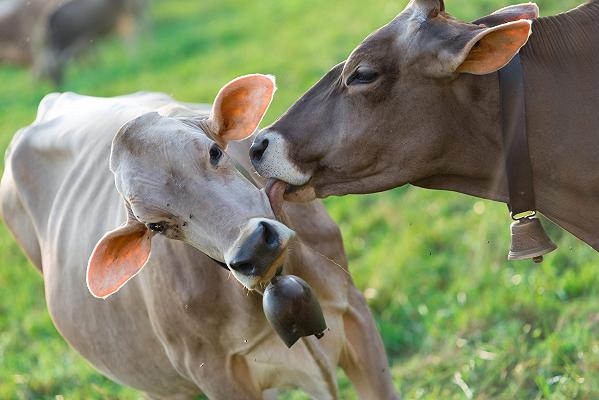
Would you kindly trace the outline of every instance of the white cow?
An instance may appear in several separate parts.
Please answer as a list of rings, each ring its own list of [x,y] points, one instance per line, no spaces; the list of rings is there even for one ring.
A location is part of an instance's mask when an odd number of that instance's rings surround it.
[[[364,300],[350,280],[339,231],[319,202],[285,205],[286,218],[293,231],[276,220],[264,190],[257,189],[239,172],[238,163],[250,168],[246,160],[248,142],[232,143],[224,154],[227,143],[254,131],[272,98],[274,81],[263,75],[251,75],[234,80],[220,90],[213,107],[180,103],[163,94],[143,93],[111,98],[97,98],[68,93],[47,95],[41,103],[34,123],[18,131],[8,151],[0,191],[3,218],[23,250],[43,275],[49,313],[62,336],[98,370],[111,379],[147,393],[151,398],[187,398],[202,393],[213,399],[261,399],[277,388],[297,387],[317,399],[337,399],[336,366],[343,367],[363,399],[396,398],[381,340]],[[262,311],[260,294],[251,290],[270,280],[280,265],[288,272],[300,276],[311,285],[321,303],[329,330],[322,339],[304,338],[288,349],[267,323]],[[234,271],[235,280],[223,265]]]

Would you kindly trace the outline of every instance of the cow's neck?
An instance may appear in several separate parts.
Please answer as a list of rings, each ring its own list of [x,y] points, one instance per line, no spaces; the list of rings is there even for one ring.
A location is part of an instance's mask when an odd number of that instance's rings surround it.
[[[596,209],[599,199],[599,177],[595,172],[599,164],[596,155],[599,150],[599,85],[593,72],[599,69],[599,28],[596,23],[599,13],[599,2],[595,1],[568,14],[534,21],[532,37],[521,53],[526,87],[527,127],[537,209],[555,222],[599,251],[599,214]],[[475,100],[466,98],[461,93],[453,94],[457,109],[472,110],[461,117],[450,116],[444,125],[453,132],[445,160],[433,175],[414,183],[423,187],[455,191],[507,203],[508,197],[503,162],[502,130],[499,103],[500,96],[497,74],[482,77],[462,76],[465,89],[477,85],[484,96]]]
[[[446,113],[442,111],[436,117],[440,131],[435,136],[446,139],[442,146],[442,157],[429,163],[435,166],[429,175],[412,183],[425,188],[448,190],[499,201],[507,202],[507,191],[503,171],[501,113],[499,103],[498,79],[495,75],[483,76],[461,75],[457,83],[448,87],[439,97],[444,99],[443,107],[439,106],[438,110],[449,109],[453,111]]]

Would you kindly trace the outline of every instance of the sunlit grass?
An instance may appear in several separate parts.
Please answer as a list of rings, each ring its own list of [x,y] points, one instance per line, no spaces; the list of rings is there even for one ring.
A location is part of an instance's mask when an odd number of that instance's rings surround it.
[[[342,229],[355,283],[367,294],[390,356],[394,379],[406,398],[463,399],[467,390],[476,398],[528,399],[532,398],[599,399],[599,258],[594,251],[554,226],[544,223],[560,248],[540,264],[506,261],[509,220],[505,206],[457,194],[404,187],[383,194],[326,199],[325,204]],[[271,122],[333,65],[342,60],[362,38],[398,13],[405,1],[386,0],[358,1],[291,0],[250,2],[238,0],[160,1],[152,4],[152,30],[142,36],[134,49],[114,37],[103,41],[94,52],[68,68],[63,90],[107,96],[142,90],[164,91],[183,101],[210,102],[221,85],[238,75],[256,72],[276,74],[279,89],[265,122]],[[0,231],[0,399],[43,399],[61,395],[67,398],[139,398],[139,393],[113,383],[99,375],[59,337],[46,311],[41,276],[26,260],[4,227]],[[0,66],[0,147],[4,150],[16,129],[32,121],[38,102],[53,87],[34,81],[27,71]],[[498,0],[447,0],[448,11],[468,21],[510,3]],[[544,15],[573,7],[578,1],[538,1]],[[355,398],[345,377],[341,375],[343,398]],[[306,398],[295,392],[286,398]]]

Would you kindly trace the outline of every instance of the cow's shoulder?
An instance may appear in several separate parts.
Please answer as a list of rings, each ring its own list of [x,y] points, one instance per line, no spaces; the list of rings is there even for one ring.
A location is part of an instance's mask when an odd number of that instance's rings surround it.
[[[5,153],[5,168],[12,173],[17,185],[24,185],[29,181],[35,180],[38,175],[47,171],[49,161],[59,162],[65,157],[63,145],[70,129],[64,118],[65,112],[59,110],[58,103],[65,101],[71,94],[52,93],[44,97],[39,105],[35,121],[31,124],[18,130]]]
[[[37,209],[36,203],[47,198],[44,193],[43,176],[40,172],[39,164],[44,164],[36,147],[37,133],[39,129],[34,123],[17,131],[6,151],[4,170],[0,184],[0,209],[3,221],[8,227],[18,243],[35,266],[42,271],[39,232],[35,217]],[[50,101],[56,96],[50,95],[45,98]]]
[[[17,131],[5,153],[5,170],[3,176],[3,199],[9,197],[9,193],[17,193],[22,202],[31,209],[33,214],[38,215],[42,208],[51,206],[54,195],[67,175],[74,170],[80,168],[86,163],[104,159],[107,163],[112,138],[118,129],[129,116],[124,113],[126,101],[120,101],[83,96],[73,93],[53,93],[44,97],[39,105],[35,120],[29,125]]]
[[[48,141],[49,123],[45,122],[46,116],[51,110],[51,104],[57,99],[58,95],[52,94],[45,97],[41,103],[36,120],[30,125],[18,130],[7,149],[5,155],[4,170],[0,184],[0,208],[4,222],[10,229],[17,241],[35,265],[41,269],[41,259],[39,249],[40,220],[47,216],[47,209],[46,205],[53,196],[52,180],[57,174],[52,155],[43,151],[44,143]],[[59,150],[53,152],[56,157],[61,158]]]

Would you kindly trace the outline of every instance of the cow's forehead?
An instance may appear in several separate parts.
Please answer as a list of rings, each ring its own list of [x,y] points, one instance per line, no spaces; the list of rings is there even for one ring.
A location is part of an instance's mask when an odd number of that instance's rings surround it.
[[[213,142],[199,127],[181,120],[152,113],[151,115],[140,117],[124,128],[115,142],[113,150],[113,155],[118,161],[137,164],[150,165],[157,168],[164,167],[174,168],[179,164],[187,164],[189,158],[202,158],[207,155],[209,149]]]
[[[347,64],[347,68],[352,68],[361,62],[381,63],[396,57],[399,54],[405,51],[421,23],[419,15],[409,11],[405,11],[390,22],[372,33],[368,36],[353,50],[348,59]]]
[[[160,116],[141,126],[139,135],[136,139],[137,143],[142,144],[152,145],[157,148],[179,150],[186,147],[191,143],[197,146],[203,147],[207,147],[213,142],[197,125],[195,126],[180,119],[169,117]]]
[[[385,26],[370,35],[353,51],[348,60],[348,64],[355,60],[370,59],[370,58],[375,59],[384,57],[390,48],[394,45],[396,38],[395,30],[393,27]]]
[[[208,168],[209,149],[215,143],[206,136],[200,128],[176,119],[163,116],[153,113],[139,118],[122,128],[114,142],[111,158],[111,168],[117,176],[117,187],[124,196],[140,196],[145,198],[147,193],[160,192],[166,193],[170,191],[181,192],[185,188],[189,188],[189,181],[209,178],[211,174],[217,174],[221,172]]]

